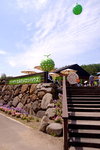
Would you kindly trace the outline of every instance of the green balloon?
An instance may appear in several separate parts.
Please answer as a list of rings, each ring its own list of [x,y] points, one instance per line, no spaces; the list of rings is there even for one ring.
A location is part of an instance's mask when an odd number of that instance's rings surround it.
[[[45,60],[41,61],[40,65],[43,71],[48,71],[48,72],[54,69],[55,64],[53,60],[50,58],[46,58]]]
[[[82,6],[80,4],[76,4],[76,5],[73,9],[73,13],[76,15],[78,15],[82,13]]]

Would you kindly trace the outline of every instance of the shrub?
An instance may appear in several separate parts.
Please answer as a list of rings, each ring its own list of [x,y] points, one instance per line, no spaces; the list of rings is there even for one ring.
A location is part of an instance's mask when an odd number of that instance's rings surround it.
[[[57,123],[62,123],[63,120],[61,116],[57,116],[54,121]]]

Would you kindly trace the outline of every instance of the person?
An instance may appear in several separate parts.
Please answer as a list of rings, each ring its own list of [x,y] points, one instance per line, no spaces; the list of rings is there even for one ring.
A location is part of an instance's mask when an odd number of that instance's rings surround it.
[[[90,86],[93,86],[94,84],[94,77],[95,76],[91,75],[90,74],[89,81]]]
[[[100,88],[100,74],[98,77],[98,85]]]
[[[51,77],[48,73],[48,83],[54,83],[52,76]]]
[[[88,81],[84,81],[84,87],[87,87],[88,85]]]

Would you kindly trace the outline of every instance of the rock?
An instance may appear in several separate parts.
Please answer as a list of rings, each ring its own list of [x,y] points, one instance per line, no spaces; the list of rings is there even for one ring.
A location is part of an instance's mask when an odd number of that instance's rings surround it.
[[[4,85],[2,89],[2,91],[3,93],[6,89],[6,85]]]
[[[37,117],[41,118],[45,115],[45,111],[41,110],[39,110],[36,115]]]
[[[0,96],[2,96],[2,91],[0,91]]]
[[[13,89],[16,90],[17,88],[21,89],[19,88],[23,85],[14,85]]]
[[[41,88],[37,88],[38,91],[42,91],[41,90],[46,92],[47,93],[55,93],[55,84],[51,83],[44,83],[39,87]]]
[[[0,106],[4,105],[5,101],[4,103],[4,100],[0,100]]]
[[[46,133],[46,129],[49,124],[49,123],[44,122],[40,124],[40,126],[39,130]]]
[[[41,92],[37,92],[39,93],[37,94],[39,99],[42,99],[43,97],[46,93],[45,91],[39,91]]]
[[[0,91],[2,91],[2,86],[0,84]]]
[[[27,104],[31,102],[31,99],[29,97],[27,100]]]
[[[13,89],[13,85],[7,85],[6,88],[7,90],[11,91]]]
[[[17,96],[21,99],[23,96],[24,95],[20,94]]]
[[[3,98],[5,102],[8,102],[10,98],[10,95],[5,95]]]
[[[55,116],[56,112],[55,113],[55,108],[48,108],[45,113],[47,115],[48,115],[49,118],[51,118]]]
[[[48,116],[43,116],[43,118],[41,120],[40,126],[39,130],[43,132],[46,132],[46,129],[49,124],[49,120]]]
[[[19,109],[23,108],[23,104],[20,102],[17,106],[17,108],[21,108]]]
[[[47,88],[43,87],[39,90],[42,90],[48,93],[53,93],[53,88],[51,87]]]
[[[32,84],[30,90],[30,94],[33,94],[36,89],[37,84]]]
[[[42,87],[49,88],[47,87],[52,87],[52,83],[44,83],[43,82]]]
[[[37,89],[39,89],[43,86],[42,85],[41,83],[37,85]]]
[[[9,101],[7,104],[8,107],[11,107],[12,105],[12,101]]]
[[[10,98],[11,95],[12,97],[12,91],[7,90],[3,92],[4,96],[6,96]]]
[[[32,107],[33,105],[32,101],[31,103],[27,104],[22,108],[26,110],[25,111],[32,115],[35,114]]]
[[[21,102],[24,106],[27,102],[27,99],[30,97],[26,94],[22,97]]]
[[[41,120],[41,122],[45,122],[49,123],[50,120],[49,119],[48,115],[44,115]]]
[[[27,91],[28,90],[28,86],[30,85],[27,84],[23,84],[25,85],[22,85],[21,89],[21,93],[23,93]]]
[[[30,94],[30,98],[32,102],[33,102],[38,99],[37,95],[36,94],[32,94],[31,96]]]
[[[33,102],[33,103],[32,107],[35,112],[39,109],[38,101],[37,101]]]
[[[39,89],[36,89],[35,93],[42,91],[44,91],[46,93],[53,93],[54,91],[52,87],[47,88],[43,87]]]
[[[14,96],[17,96],[20,92],[21,91],[17,88],[14,93]]]
[[[43,109],[47,109],[48,104],[52,101],[52,94],[50,93],[46,93],[43,97],[41,103],[41,108]]]
[[[15,108],[17,106],[20,101],[19,97],[17,95],[13,100],[12,104]]]
[[[47,108],[54,108],[54,103],[49,103],[51,104],[48,104]]]
[[[61,124],[59,123],[51,123],[51,124],[47,126],[46,131],[48,134],[55,136],[61,136],[63,132],[63,128]]]

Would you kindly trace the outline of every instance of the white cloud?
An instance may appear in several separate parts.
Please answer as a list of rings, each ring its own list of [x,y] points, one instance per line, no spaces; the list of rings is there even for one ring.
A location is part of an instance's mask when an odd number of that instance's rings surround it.
[[[6,55],[8,53],[6,51],[2,50],[0,50],[0,55]]]
[[[71,4],[67,6],[66,2],[67,1],[63,0],[62,1],[58,0],[58,1],[54,3],[52,1],[50,6],[48,6],[48,9],[44,11],[41,15],[41,17],[36,23],[35,21],[36,28],[37,30],[33,32],[33,37],[29,39],[33,42],[25,48],[26,50],[25,52],[14,57],[12,59],[13,65],[15,61],[16,66],[20,66],[21,65],[27,68],[32,68],[36,65],[39,65],[40,60],[42,59],[44,54],[53,54],[50,56],[54,59],[57,66],[63,66],[72,62],[74,63],[75,59],[74,58],[79,56],[81,54],[87,53],[88,51],[93,50],[93,47],[100,45],[100,44],[96,42],[98,38],[99,40],[100,38],[100,29],[99,31],[100,25],[100,18],[99,20],[100,15],[99,13],[100,3],[96,0],[97,4],[93,1],[88,1],[84,3],[83,8],[84,8],[82,14],[78,16],[75,16],[72,12],[72,4]],[[41,5],[45,3],[47,1],[36,0],[38,1],[24,0],[17,0],[20,6],[20,8],[29,7],[27,8],[31,7],[32,3],[36,3]],[[29,29],[33,26],[30,23],[26,25]],[[10,65],[12,64],[10,60]]]
[[[29,11],[35,8],[38,9],[40,9],[45,6],[48,0],[16,0],[17,4],[17,5],[19,8],[24,10],[25,11]]]
[[[29,32],[32,28],[32,23],[27,23],[29,24],[26,24],[27,29]]]
[[[16,65],[15,58],[13,61],[13,57],[11,60],[7,60],[9,61],[9,65],[12,67],[15,67]]]

